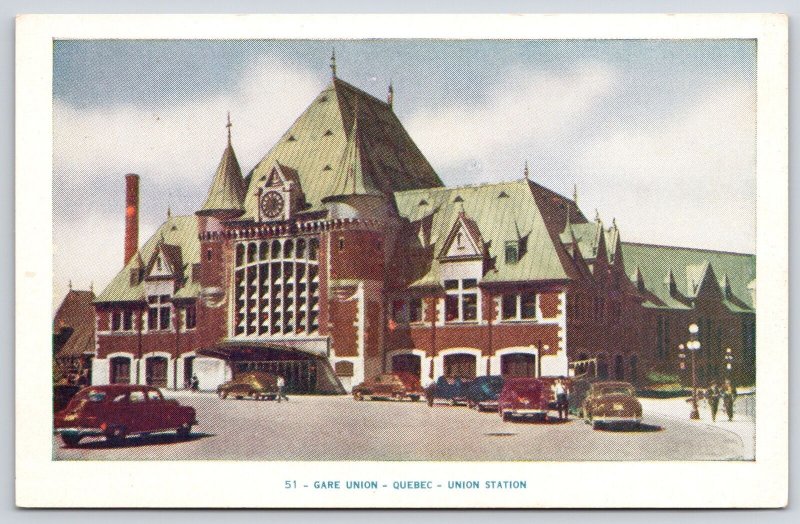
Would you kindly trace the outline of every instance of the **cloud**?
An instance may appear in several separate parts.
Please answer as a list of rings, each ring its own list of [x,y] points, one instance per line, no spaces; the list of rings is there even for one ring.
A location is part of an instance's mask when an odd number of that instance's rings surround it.
[[[473,174],[461,172],[459,177],[499,176],[508,178],[507,169],[512,165],[515,173],[521,174],[521,162],[530,154],[553,148],[563,136],[580,127],[598,104],[614,93],[619,81],[619,72],[610,66],[598,63],[593,63],[577,68],[560,71],[541,71],[519,70],[498,81],[489,91],[484,100],[467,103],[456,103],[429,111],[412,114],[408,122],[409,132],[436,169],[444,172],[466,166]]]
[[[242,166],[254,165],[320,90],[321,79],[311,71],[272,57],[266,57],[246,70],[237,86],[228,93],[196,99],[168,100],[158,106],[120,105],[88,109],[76,107],[59,100],[54,101],[54,171],[67,178],[79,178],[81,183],[94,178],[104,179],[111,173],[137,172],[146,178],[168,178],[175,183],[208,184],[225,145],[225,120],[227,111],[231,110],[235,146]]]
[[[614,127],[584,148],[582,153],[574,158],[573,171],[580,174],[582,191],[592,206],[619,217],[624,239],[748,252],[755,251],[755,93],[752,85],[721,80],[718,84],[707,87],[675,113],[648,126]]]

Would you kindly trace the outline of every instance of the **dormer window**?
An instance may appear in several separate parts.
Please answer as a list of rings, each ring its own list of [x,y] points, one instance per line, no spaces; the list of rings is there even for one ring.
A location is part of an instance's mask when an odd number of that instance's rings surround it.
[[[515,241],[507,241],[505,244],[505,260],[506,264],[516,264],[519,260],[519,242]]]
[[[478,298],[477,279],[452,279],[444,281],[444,285],[446,294],[445,303],[445,317],[447,322],[469,322],[476,321],[478,317]]]

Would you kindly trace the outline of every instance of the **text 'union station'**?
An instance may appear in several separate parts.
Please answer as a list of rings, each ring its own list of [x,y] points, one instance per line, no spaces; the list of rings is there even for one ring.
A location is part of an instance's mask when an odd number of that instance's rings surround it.
[[[599,216],[588,219],[575,201],[545,188],[525,176],[509,182],[446,188],[393,112],[391,103],[380,100],[335,77],[248,175],[243,176],[229,136],[206,200],[193,216],[170,216],[140,249],[138,239],[138,176],[127,175],[125,266],[95,299],[96,350],[90,365],[92,384],[141,383],[183,389],[195,374],[202,389],[212,389],[243,370],[263,370],[285,375],[290,391],[343,393],[368,376],[399,370],[417,373],[425,384],[443,375],[467,377],[489,374],[524,375],[568,375],[574,361],[590,361],[598,375],[642,383],[650,372],[678,373],[678,345],[686,340],[688,324],[698,323],[703,350],[697,355],[700,381],[723,376],[726,354],[733,353],[737,383],[751,381],[755,363],[755,256],[685,248],[625,243],[615,223],[606,228]]]

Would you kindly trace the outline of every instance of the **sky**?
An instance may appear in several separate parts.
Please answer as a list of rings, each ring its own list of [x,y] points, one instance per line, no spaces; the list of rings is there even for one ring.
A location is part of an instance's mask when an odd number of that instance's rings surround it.
[[[124,232],[124,174],[134,172],[141,176],[140,244],[166,219],[168,206],[174,214],[191,214],[202,205],[226,142],[226,112],[231,112],[234,149],[245,174],[257,163],[330,80],[329,58],[335,45],[338,77],[382,99],[391,81],[395,89],[394,112],[447,186],[520,179],[527,160],[532,180],[569,197],[577,185],[579,207],[592,219],[597,211],[606,224],[615,218],[623,240],[755,253],[756,46],[752,40],[617,41],[571,40],[461,41],[427,40],[305,41],[241,40],[237,41],[71,40],[54,42],[53,116],[54,308],[62,301],[71,280],[73,288],[100,291],[122,267]]]

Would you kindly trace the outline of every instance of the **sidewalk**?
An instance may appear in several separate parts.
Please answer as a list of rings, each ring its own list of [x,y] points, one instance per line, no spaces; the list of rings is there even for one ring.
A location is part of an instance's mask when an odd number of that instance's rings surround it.
[[[737,398],[734,407],[734,416],[733,421],[728,421],[721,401],[716,422],[712,422],[710,409],[706,401],[701,399],[698,403],[700,414],[700,420],[691,422],[715,427],[736,434],[742,440],[742,460],[755,460],[755,393],[744,395],[740,394]],[[671,399],[658,399],[638,398],[642,404],[645,415],[649,412],[676,419],[690,421],[691,403],[684,397]]]

